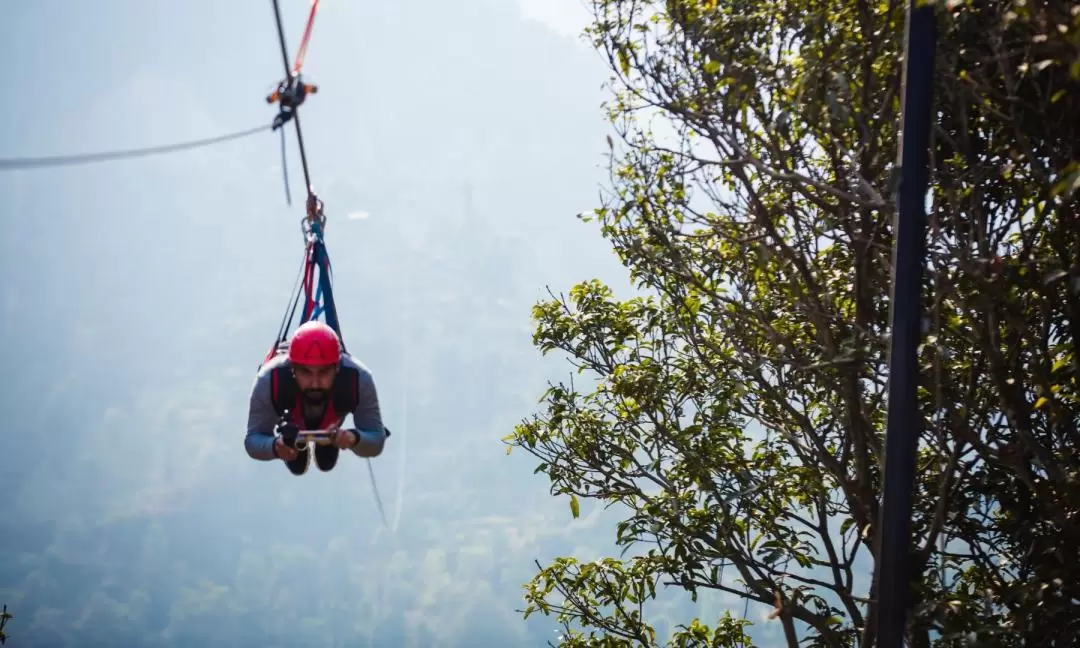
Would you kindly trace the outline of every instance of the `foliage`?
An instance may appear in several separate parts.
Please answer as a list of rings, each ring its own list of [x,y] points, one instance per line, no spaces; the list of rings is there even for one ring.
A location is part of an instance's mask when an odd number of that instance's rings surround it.
[[[4,631],[8,621],[14,617],[14,615],[10,614],[7,609],[7,605],[5,604],[0,612],[0,645],[5,644],[7,639],[7,635]]]
[[[587,564],[556,558],[527,585],[527,610],[557,615],[566,646],[658,645],[643,606],[659,585],[726,592],[771,608],[789,646],[868,646],[873,642],[869,582],[879,508],[886,410],[890,276],[905,4],[896,0],[781,0],[772,4],[737,0],[596,0],[589,35],[612,69],[615,94],[607,108],[622,145],[612,142],[612,189],[592,215],[645,295],[621,301],[596,280],[534,306],[537,347],[565,352],[595,386],[553,385],[544,396],[544,411],[519,425],[507,441],[536,455],[556,494],[570,494],[575,517],[581,497],[626,507],[615,541],[631,557]],[[921,439],[913,521],[911,645],[1064,646],[1080,639],[1080,455],[1077,328],[1080,324],[1080,121],[1080,10],[1066,1],[993,3],[970,1],[936,5],[939,31],[932,183],[920,389]],[[670,645],[748,646],[748,622],[726,615],[711,628],[695,618],[669,640]]]

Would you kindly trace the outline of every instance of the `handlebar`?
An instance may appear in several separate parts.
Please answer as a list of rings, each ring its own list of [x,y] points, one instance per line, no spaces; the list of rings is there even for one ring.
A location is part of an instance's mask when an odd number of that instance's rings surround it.
[[[322,445],[331,445],[330,431],[323,429],[317,429],[315,430],[299,430],[294,434],[282,433],[282,437],[285,444],[299,451],[306,449],[309,444]]]
[[[309,444],[322,445],[331,445],[331,434],[329,430],[323,429],[315,429],[311,430],[299,430],[294,433],[282,432],[281,436],[285,444],[299,451],[306,449]],[[391,433],[388,428],[384,428],[386,438],[390,437]]]

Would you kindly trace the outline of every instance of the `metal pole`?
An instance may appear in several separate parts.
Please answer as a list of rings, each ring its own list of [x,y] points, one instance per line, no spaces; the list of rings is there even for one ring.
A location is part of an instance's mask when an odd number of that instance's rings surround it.
[[[917,395],[918,375],[917,349],[921,338],[922,312],[920,298],[924,259],[925,203],[928,181],[929,144],[933,115],[932,103],[936,38],[934,7],[926,5],[924,0],[910,0],[907,17],[904,65],[902,122],[899,156],[901,171],[894,236],[889,392],[883,494],[878,533],[879,553],[875,570],[877,599],[876,634],[878,648],[899,648],[903,646],[909,597],[912,492],[914,484],[920,425]]]

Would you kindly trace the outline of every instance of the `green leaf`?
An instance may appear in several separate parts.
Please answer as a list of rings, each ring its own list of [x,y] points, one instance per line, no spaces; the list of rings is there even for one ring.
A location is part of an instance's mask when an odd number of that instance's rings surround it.
[[[595,213],[596,227],[628,274],[628,294],[620,300],[602,281],[585,280],[535,310],[537,348],[562,352],[578,372],[544,398],[544,412],[522,429],[514,446],[538,458],[555,494],[596,493],[619,523],[611,554],[645,556],[580,565],[553,559],[536,580],[552,594],[551,609],[571,631],[561,645],[617,648],[651,636],[626,608],[657,584],[691,594],[721,583],[759,602],[781,592],[782,605],[800,621],[801,646],[854,645],[870,594],[867,582],[797,577],[848,571],[853,556],[871,546],[881,499],[888,407],[895,199],[903,177],[895,156],[904,96],[897,90],[906,15],[892,3],[714,0],[645,3],[599,0],[590,34],[609,67],[615,96],[604,106],[621,145],[599,148],[609,172]],[[946,546],[995,547],[985,561],[925,543],[925,579],[917,579],[920,623],[953,637],[993,635],[999,645],[1052,644],[1050,620],[1075,617],[1068,597],[1043,595],[1033,588],[1054,578],[1076,580],[1060,558],[1080,551],[1067,523],[1080,517],[1080,505],[1070,495],[1080,474],[1076,457],[1055,441],[1080,414],[1080,389],[1072,308],[1075,268],[1067,253],[1080,247],[1074,200],[1080,192],[1080,160],[1061,128],[1080,113],[1080,97],[1063,78],[1077,28],[1060,11],[1067,3],[937,1],[943,43],[934,111],[935,156],[927,273],[921,292],[927,324],[914,407],[924,425],[911,512],[913,529],[937,529]],[[711,617],[714,628],[670,618],[671,647],[743,645],[743,620]],[[1016,497],[1034,485],[1027,457],[1037,447],[1039,497]],[[1017,421],[1016,407],[1039,397],[1034,421]],[[645,33],[633,25],[648,20],[659,26]]]
[[[1074,168],[1062,180],[1055,184],[1052,190],[1052,194],[1063,199],[1067,199],[1080,188],[1080,164],[1073,164]]]
[[[579,503],[575,494],[571,494],[570,501],[570,508],[572,515],[575,519],[579,517],[580,512],[579,507]]]
[[[630,59],[624,47],[619,47],[616,51],[620,68],[624,76],[629,76],[630,72]]]

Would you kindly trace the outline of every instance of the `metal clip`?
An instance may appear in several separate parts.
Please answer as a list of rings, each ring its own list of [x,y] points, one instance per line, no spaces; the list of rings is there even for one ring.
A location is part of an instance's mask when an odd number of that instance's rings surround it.
[[[306,215],[302,221],[302,228],[305,238],[317,237],[321,237],[325,230],[326,220],[323,202],[309,189],[307,204],[307,211]]]

